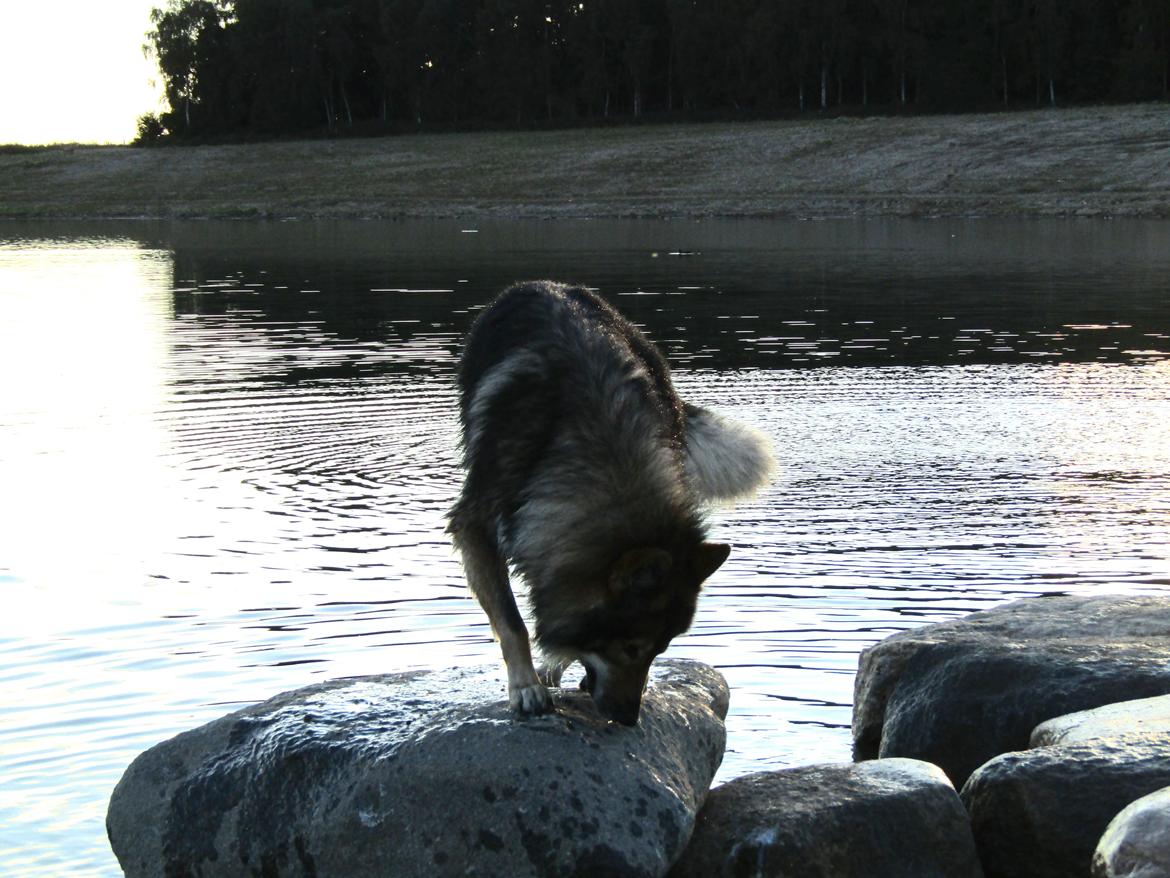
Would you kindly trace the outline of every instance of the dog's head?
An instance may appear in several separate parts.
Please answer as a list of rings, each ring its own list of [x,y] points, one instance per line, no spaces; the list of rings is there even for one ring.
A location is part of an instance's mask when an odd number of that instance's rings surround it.
[[[543,650],[564,662],[579,660],[587,671],[581,686],[589,691],[601,715],[626,725],[636,724],[651,662],[666,649],[672,639],[690,628],[701,584],[725,561],[731,548],[724,544],[702,542],[686,550],[672,552],[659,548],[638,548],[624,552],[610,568],[604,581],[585,586],[591,602],[587,609],[566,606],[552,618],[538,619],[538,634]]]

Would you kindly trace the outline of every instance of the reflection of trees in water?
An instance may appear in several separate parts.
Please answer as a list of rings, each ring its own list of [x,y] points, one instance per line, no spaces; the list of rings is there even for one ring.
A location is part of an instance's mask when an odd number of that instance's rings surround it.
[[[815,366],[1090,361],[1131,362],[1135,352],[1170,348],[1160,320],[1166,267],[1161,237],[1142,242],[1138,224],[1079,237],[1064,223],[1059,247],[1039,224],[842,223],[500,223],[470,234],[454,223],[186,224],[167,230],[175,262],[175,318],[215,319],[236,341],[250,334],[275,354],[264,361],[280,380],[320,379],[372,373],[449,371],[477,310],[512,281],[548,277],[593,285],[651,334],[678,368],[774,368]],[[333,346],[338,355],[312,357],[309,352]]]

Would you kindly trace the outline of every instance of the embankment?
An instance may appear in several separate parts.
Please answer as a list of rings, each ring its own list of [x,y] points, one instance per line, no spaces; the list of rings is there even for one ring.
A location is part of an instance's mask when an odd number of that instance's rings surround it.
[[[1170,217],[1170,103],[974,115],[816,119],[724,124],[650,125],[538,132],[490,132],[141,149],[115,146],[66,146],[0,151],[0,219],[97,218],[415,218],[790,217],[807,219],[874,216],[1117,216]]]

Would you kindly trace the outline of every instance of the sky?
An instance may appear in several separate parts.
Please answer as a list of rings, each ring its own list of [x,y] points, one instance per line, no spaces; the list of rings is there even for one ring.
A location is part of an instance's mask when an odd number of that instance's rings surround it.
[[[125,143],[135,136],[137,118],[144,113],[161,110],[157,68],[141,53],[152,7],[166,5],[164,0],[0,0],[0,143],[38,144],[60,142]]]

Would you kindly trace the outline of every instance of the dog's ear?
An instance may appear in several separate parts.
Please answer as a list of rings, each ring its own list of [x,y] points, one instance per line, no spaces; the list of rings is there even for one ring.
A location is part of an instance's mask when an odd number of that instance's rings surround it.
[[[614,595],[637,591],[647,591],[656,587],[665,580],[673,565],[673,559],[669,552],[656,548],[640,548],[626,551],[610,569],[609,578],[610,590]]]
[[[726,560],[730,552],[730,545],[721,543],[703,542],[698,547],[692,561],[695,573],[700,583],[704,581],[718,569]]]

